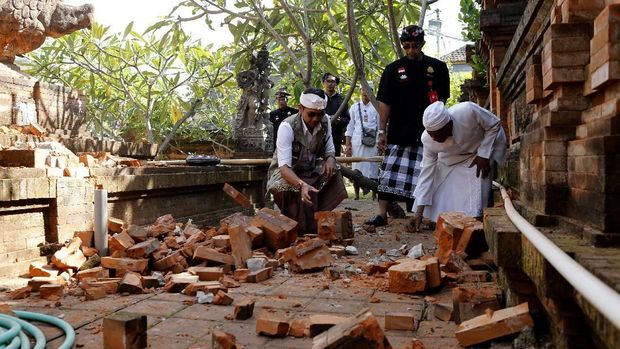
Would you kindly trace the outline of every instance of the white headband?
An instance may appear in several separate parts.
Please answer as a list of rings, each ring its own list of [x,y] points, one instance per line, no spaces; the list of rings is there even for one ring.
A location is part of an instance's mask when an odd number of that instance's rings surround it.
[[[326,108],[327,104],[327,97],[323,98],[315,94],[311,93],[302,93],[299,99],[301,105],[305,106],[303,107],[319,110],[323,110]]]
[[[450,114],[445,107],[443,102],[438,101],[433,103],[427,107],[423,114],[423,125],[427,131],[436,131],[444,127],[451,119]]]

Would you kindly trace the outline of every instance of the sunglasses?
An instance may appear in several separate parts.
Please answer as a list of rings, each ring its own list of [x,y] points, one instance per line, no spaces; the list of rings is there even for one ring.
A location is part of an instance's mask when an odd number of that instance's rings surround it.
[[[420,48],[425,44],[421,43],[403,43],[402,45],[403,49],[407,50],[409,49],[416,48],[416,49]]]
[[[325,111],[308,111],[307,114],[310,118],[320,117],[321,118],[325,115]]]

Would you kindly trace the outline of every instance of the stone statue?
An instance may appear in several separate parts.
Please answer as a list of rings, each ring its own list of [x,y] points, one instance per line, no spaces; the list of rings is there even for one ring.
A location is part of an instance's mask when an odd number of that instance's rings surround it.
[[[266,155],[270,155],[274,148],[273,141],[273,129],[268,117],[268,90],[273,87],[273,83],[269,78],[269,53],[264,46],[255,56],[251,56],[250,61],[251,65],[250,69],[237,73],[237,81],[238,85],[243,91],[238,106],[234,129],[235,149],[236,157],[261,157]]]
[[[56,38],[72,33],[77,30],[85,28],[90,28],[94,7],[89,4],[78,6],[67,5],[58,0],[0,0],[0,62],[13,63],[15,56],[33,51],[42,45],[48,36]]]

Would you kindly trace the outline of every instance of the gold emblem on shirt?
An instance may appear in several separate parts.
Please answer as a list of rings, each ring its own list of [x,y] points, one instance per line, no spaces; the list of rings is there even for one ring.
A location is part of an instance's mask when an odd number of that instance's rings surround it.
[[[429,66],[427,69],[427,72],[431,74],[435,72],[434,71],[433,67]]]

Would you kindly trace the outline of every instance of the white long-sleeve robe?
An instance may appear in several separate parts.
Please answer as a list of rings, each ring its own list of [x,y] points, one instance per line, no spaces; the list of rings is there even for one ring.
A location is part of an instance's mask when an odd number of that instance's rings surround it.
[[[472,161],[477,156],[489,159],[499,164],[503,163],[506,152],[506,138],[499,118],[487,110],[472,102],[464,102],[449,108],[453,124],[452,136],[442,143],[434,141],[426,131],[422,134],[423,154],[421,173],[414,194],[416,206],[425,205],[424,217],[436,221],[439,213],[449,211],[458,211],[473,216],[481,216],[483,208],[486,204],[486,197],[490,189],[491,177],[484,178],[476,178],[476,167],[468,168]]]
[[[360,120],[360,109],[364,126],[365,128],[377,129],[379,120],[379,114],[370,102],[365,105],[359,100],[350,108],[349,113],[351,119],[348,124],[346,129],[345,136],[351,137],[352,156],[367,157],[376,156],[378,152],[376,146],[366,146],[361,143],[362,137],[362,126]],[[377,162],[360,162],[358,163],[353,163],[352,168],[360,170],[365,177],[376,179],[379,171]],[[365,121],[363,116],[366,116]]]

